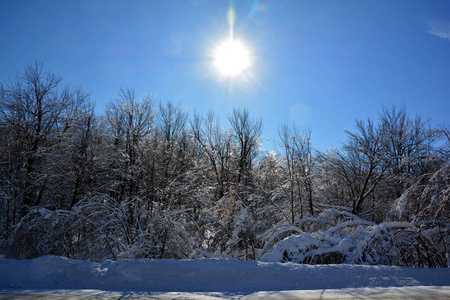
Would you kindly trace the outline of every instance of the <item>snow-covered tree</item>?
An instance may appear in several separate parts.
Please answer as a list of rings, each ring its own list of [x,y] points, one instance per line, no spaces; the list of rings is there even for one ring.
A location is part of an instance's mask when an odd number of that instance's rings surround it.
[[[217,218],[224,231],[222,246],[222,255],[226,257],[228,256],[245,259],[256,259],[255,242],[255,238],[253,230],[254,223],[248,208],[240,198],[236,190],[232,190],[225,194],[217,203]]]
[[[251,118],[247,109],[242,110],[234,109],[228,118],[231,125],[233,137],[237,145],[237,175],[235,180],[237,184],[249,185],[251,178],[252,164],[258,154],[259,150],[260,137],[262,132],[262,119],[253,119]]]
[[[287,181],[284,185],[285,194],[289,200],[290,204],[290,221],[292,225],[295,222],[296,214],[298,210],[301,218],[304,213],[304,205],[308,205],[308,211],[310,215],[314,215],[313,196],[313,185],[314,159],[312,155],[311,138],[311,131],[301,134],[297,126],[294,123],[292,126],[284,125],[280,128],[279,133],[284,162],[287,175]]]
[[[232,135],[228,132],[221,129],[220,123],[213,112],[209,112],[206,119],[198,114],[194,114],[191,124],[191,130],[194,138],[199,147],[207,158],[210,170],[214,176],[214,181],[216,182],[217,198],[220,199],[228,188],[228,184],[231,182],[231,163]]]
[[[58,208],[67,204],[69,197],[64,193],[72,193],[72,198],[76,189],[80,190],[83,183],[80,171],[76,176],[68,166],[64,166],[73,150],[59,151],[68,146],[70,138],[74,142],[72,138],[75,130],[86,131],[88,125],[82,120],[89,106],[89,95],[80,88],[73,88],[67,85],[62,87],[62,78],[44,70],[43,64],[36,62],[35,64],[27,65],[22,73],[18,73],[13,79],[3,84],[0,90],[0,122],[2,137],[0,144],[1,151],[1,177],[0,181],[2,200],[2,219],[6,220],[3,224],[7,237],[11,231],[12,227],[35,206],[46,206]],[[55,176],[61,175],[65,172],[69,172],[70,176],[65,175],[55,180]],[[78,187],[69,181],[77,180],[77,175],[79,180]]]
[[[266,152],[261,148],[262,120],[250,118],[249,110],[232,110],[228,117],[229,128],[224,127],[212,111],[203,117],[196,113],[190,119],[185,107],[167,102],[156,107],[152,96],[137,97],[133,89],[121,89],[117,98],[108,104],[104,115],[97,115],[88,93],[81,89],[61,86],[61,78],[43,70],[42,63],[27,67],[12,80],[0,86],[0,255],[15,258],[29,258],[49,254],[96,261],[127,258],[171,258],[228,257],[309,263],[389,264],[422,267],[449,266],[449,214],[450,135],[447,124],[435,129],[420,118],[410,118],[403,109],[383,109],[377,121],[357,121],[355,131],[347,131],[349,141],[341,147],[313,154],[311,133],[289,124],[280,128],[277,152]]]
[[[383,131],[383,137],[385,141],[385,153],[386,159],[390,162],[388,171],[389,173],[389,191],[394,199],[399,198],[412,182],[419,176],[431,171],[431,166],[429,158],[432,151],[433,135],[428,122],[422,120],[421,116],[417,116],[413,119],[407,114],[405,108],[398,109],[394,106],[388,109],[384,107],[379,117]]]

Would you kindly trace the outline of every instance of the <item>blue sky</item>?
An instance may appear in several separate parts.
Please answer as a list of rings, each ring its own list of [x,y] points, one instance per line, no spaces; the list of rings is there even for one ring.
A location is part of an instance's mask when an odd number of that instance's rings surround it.
[[[376,119],[383,106],[405,106],[410,116],[418,114],[430,119],[435,126],[450,122],[450,1],[418,1],[414,0],[384,1],[277,1],[235,0],[232,4],[236,14],[234,35],[246,44],[254,59],[254,65],[240,76],[228,79],[218,73],[212,62],[213,49],[228,36],[227,11],[231,5],[231,1],[205,0],[154,1],[46,0],[22,1],[0,0],[0,80],[4,81],[36,60],[43,62],[46,69],[63,77],[65,82],[89,90],[98,112],[102,112],[106,103],[116,98],[120,88],[135,88],[138,94],[151,93],[157,100],[181,103],[191,113],[195,110],[200,112],[215,111],[226,124],[227,114],[234,108],[248,108],[252,116],[263,120],[264,148],[272,149],[279,125],[294,120],[301,130],[312,130],[314,146],[322,150],[334,146],[339,147],[346,139],[345,129],[354,129],[355,119]]]

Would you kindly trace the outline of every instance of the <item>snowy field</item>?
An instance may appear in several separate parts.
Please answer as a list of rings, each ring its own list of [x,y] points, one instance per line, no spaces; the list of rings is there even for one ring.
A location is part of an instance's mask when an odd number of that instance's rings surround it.
[[[450,299],[450,268],[440,269],[427,269],[381,266],[347,265],[303,265],[291,263],[270,263],[229,259],[175,260],[135,260],[107,261],[100,264],[75,260],[54,256],[45,256],[37,259],[20,261],[0,258],[0,299],[67,299],[150,298],[154,299],[199,298],[232,298],[237,299],[254,298],[315,299],[351,298],[366,299]]]

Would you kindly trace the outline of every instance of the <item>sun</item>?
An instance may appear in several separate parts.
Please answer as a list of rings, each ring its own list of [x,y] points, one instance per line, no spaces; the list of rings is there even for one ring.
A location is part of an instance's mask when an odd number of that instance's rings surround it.
[[[214,61],[216,66],[221,73],[226,76],[233,76],[237,75],[241,73],[249,67],[251,62],[249,54],[245,46],[241,42],[234,40],[230,39],[225,42],[218,47],[215,51],[214,56]]]

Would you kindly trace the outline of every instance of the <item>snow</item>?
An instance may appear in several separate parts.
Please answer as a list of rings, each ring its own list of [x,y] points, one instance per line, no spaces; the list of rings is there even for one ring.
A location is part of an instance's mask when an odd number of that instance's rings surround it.
[[[291,263],[275,263],[229,259],[171,260],[130,260],[108,261],[97,263],[69,259],[56,256],[45,256],[30,260],[22,260],[0,259],[0,300],[2,294],[20,293],[37,295],[46,293],[93,297],[97,295],[112,297],[127,295],[133,298],[154,296],[170,298],[201,297],[222,297],[252,296],[252,298],[272,298],[281,297],[285,298],[329,296],[329,298],[353,295],[385,295],[389,293],[396,295],[407,295],[420,294],[450,296],[450,268],[430,269],[384,266],[352,265],[348,264],[334,265],[306,265]]]
[[[296,228],[301,228],[305,222],[309,222],[310,227],[314,226],[314,232],[301,232],[297,235],[291,235],[278,243],[270,249],[273,240],[280,233],[287,229],[294,231],[291,225],[281,229],[277,229],[273,236],[265,245],[258,258],[265,262],[290,262],[316,264],[320,263],[337,264],[343,263],[352,264],[387,265],[419,267],[425,266],[432,267],[446,267],[450,266],[448,258],[448,235],[443,234],[447,229],[441,230],[440,223],[444,228],[448,228],[448,224],[438,221],[429,221],[412,223],[404,222],[385,222],[378,224],[369,222],[347,212],[342,212],[333,209],[322,212],[318,217],[304,217],[296,224]],[[428,222],[432,227],[426,226]]]

